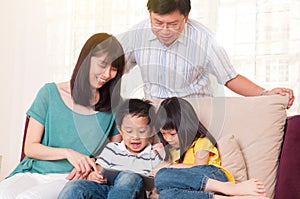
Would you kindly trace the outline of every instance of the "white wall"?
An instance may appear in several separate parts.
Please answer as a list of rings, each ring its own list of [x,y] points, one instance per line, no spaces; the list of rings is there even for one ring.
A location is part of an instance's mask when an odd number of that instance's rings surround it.
[[[8,1],[0,0],[0,22],[1,26],[0,49],[0,89],[2,93],[0,107],[1,112],[0,119],[0,156],[2,156],[2,162],[0,166],[0,180],[7,176],[18,163],[20,158],[26,112],[34,99],[37,92],[44,83],[53,81],[55,75],[62,66],[52,63],[60,63],[64,61],[60,60],[50,60],[48,55],[52,53],[47,51],[49,48],[49,41],[47,44],[47,16],[47,12],[44,5],[45,1],[35,0],[25,0],[27,1],[14,0]],[[127,78],[135,78],[135,82],[134,87],[129,87],[125,85],[123,95],[126,97],[130,96],[142,97],[141,87],[137,88],[139,71],[137,68],[133,70],[134,73],[126,75]]]
[[[34,99],[37,92],[44,83],[53,81],[59,71],[65,71],[60,64],[64,63],[64,59],[52,60],[49,55],[60,52],[46,52],[50,45],[65,45],[60,42],[67,33],[63,31],[58,32],[64,34],[47,35],[49,19],[47,15],[50,11],[45,9],[45,1],[37,0],[25,0],[27,1],[14,0],[8,1],[0,0],[0,22],[1,26],[0,49],[0,88],[2,92],[0,107],[1,111],[0,120],[0,156],[2,156],[2,162],[0,166],[0,180],[7,176],[18,163],[20,158],[26,112]],[[134,87],[129,87],[125,85],[123,94],[126,98],[130,95],[137,97],[141,97],[141,86],[136,90],[136,84],[139,84],[138,79],[139,70],[136,67],[133,74],[129,74],[124,77],[135,78],[135,82]],[[51,42],[47,42],[49,36],[56,38],[57,35],[59,42],[52,38]],[[64,6],[56,12],[64,12]],[[71,32],[68,36],[72,36]],[[53,9],[51,14],[53,15]]]
[[[14,16],[14,11],[10,3],[1,3],[0,20],[0,24],[2,25],[1,29],[1,33],[0,42],[1,43],[0,50],[0,72],[1,76],[0,80],[1,100],[0,107],[1,105],[1,112],[0,119],[1,123],[0,128],[0,154],[3,160],[6,158],[4,153],[9,151],[8,141],[10,137],[7,132],[11,132],[11,126],[9,125],[11,116],[12,115],[9,101],[11,100],[12,94],[11,89],[11,84],[9,84],[11,78],[12,72],[12,68],[11,66],[15,64],[14,60],[12,57],[12,52],[15,45],[14,35],[15,29],[14,25],[15,19],[11,16]],[[2,161],[1,169],[1,173],[3,173],[5,168],[4,167],[4,162]],[[11,10],[11,15],[8,15],[8,12],[2,12],[6,10]]]
[[[0,49],[0,89],[2,93],[0,106],[1,112],[0,119],[1,123],[0,128],[0,155],[2,155],[2,161],[0,179],[8,175],[19,161],[24,124],[26,111],[29,107],[39,88],[45,82],[50,81],[52,76],[51,69],[47,68],[46,61],[46,40],[45,27],[43,26],[45,18],[44,13],[40,4],[44,1],[34,0],[20,1],[16,0],[6,1],[1,0],[0,5],[0,22],[1,26]]]

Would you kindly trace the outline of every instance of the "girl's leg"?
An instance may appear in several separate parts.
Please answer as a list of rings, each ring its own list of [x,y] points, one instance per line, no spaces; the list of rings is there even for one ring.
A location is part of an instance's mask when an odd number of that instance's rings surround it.
[[[143,184],[141,176],[139,174],[130,172],[120,172],[118,176],[116,178],[113,186],[108,195],[108,198],[111,199],[123,198],[130,199],[143,198],[145,193],[143,189]]]
[[[210,192],[196,191],[185,189],[187,190],[182,189],[178,189],[174,188],[176,189],[167,189],[160,191],[159,198],[160,199],[195,199],[193,198],[202,199],[214,199],[214,194]]]
[[[164,182],[162,181],[159,183],[156,181],[157,184],[162,183],[160,188],[166,186],[166,189],[161,189],[159,197],[161,199],[174,199],[189,198],[206,199],[210,198],[219,199],[271,199],[265,196],[265,190],[262,182],[258,180],[254,179],[250,180],[237,184],[229,182],[224,182],[217,180],[212,179],[205,176],[203,178],[203,186],[198,190],[192,187],[195,182],[195,177],[196,179],[197,174],[192,173],[189,180],[186,179],[187,176],[183,176],[179,177],[180,173],[176,173],[173,177],[178,180],[172,181],[168,181],[167,178]],[[212,172],[211,177],[217,178],[219,176],[222,178],[222,175],[216,175],[219,172]],[[217,195],[214,192],[222,193],[230,196]],[[172,183],[178,183],[179,186],[176,188],[172,188],[175,184]],[[165,176],[160,176],[157,180],[163,180]],[[172,182],[169,187],[163,183],[167,183]],[[191,188],[188,187],[189,182],[191,182]],[[170,173],[166,172],[166,174],[174,174],[169,170]],[[186,188],[178,187],[183,185],[187,187]],[[205,184],[205,177],[208,180]],[[181,174],[185,174],[184,172]]]
[[[92,199],[106,199],[109,191],[110,191],[110,186],[105,184],[101,184],[93,181],[85,180],[73,180],[68,182],[60,193],[58,197],[58,199],[72,199],[74,198],[79,199],[83,199],[87,198]]]
[[[183,189],[187,189],[197,191],[204,191],[205,189],[208,178],[216,179],[220,181],[229,181],[223,171],[216,167],[212,165],[200,165],[190,168],[164,168],[159,170],[155,177],[155,187],[159,190],[174,189],[172,188]]]
[[[205,191],[210,192],[215,192],[222,193],[226,195],[237,196],[254,196],[265,195],[266,190],[265,189],[264,185],[260,180],[256,179],[251,179],[237,184],[229,182],[222,182],[212,179],[208,179]]]
[[[270,199],[269,197],[263,196],[224,196],[216,195],[215,194],[214,199]]]

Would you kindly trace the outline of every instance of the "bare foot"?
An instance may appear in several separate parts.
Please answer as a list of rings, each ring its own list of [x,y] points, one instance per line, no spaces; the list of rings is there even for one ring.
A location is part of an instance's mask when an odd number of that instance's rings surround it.
[[[237,184],[231,183],[230,182],[226,183],[222,191],[224,194],[234,196],[256,196],[261,195],[259,196],[264,196],[266,195],[265,191],[266,192],[264,185],[260,180],[256,179],[251,179]]]
[[[269,197],[263,196],[232,196],[234,197],[230,197],[230,199],[271,199]]]
[[[257,196],[226,196],[214,195],[214,199],[270,199],[269,197],[263,196],[259,196],[261,195]]]

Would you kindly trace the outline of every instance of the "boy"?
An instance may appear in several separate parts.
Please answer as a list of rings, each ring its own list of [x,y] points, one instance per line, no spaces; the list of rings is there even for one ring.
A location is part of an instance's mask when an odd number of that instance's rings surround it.
[[[86,180],[75,180],[68,182],[61,192],[58,198],[60,199],[71,198],[100,198],[104,199],[109,198],[127,198],[125,199],[143,198],[145,193],[143,189],[142,177],[136,173],[147,174],[162,162],[158,154],[153,151],[150,143],[154,132],[153,122],[155,113],[155,110],[150,101],[137,99],[127,99],[120,107],[116,115],[116,119],[117,127],[123,139],[121,143],[116,142],[108,143],[96,161],[98,169],[90,173]],[[101,173],[102,167],[115,169],[121,171],[115,179],[114,182],[108,182],[106,178]]]

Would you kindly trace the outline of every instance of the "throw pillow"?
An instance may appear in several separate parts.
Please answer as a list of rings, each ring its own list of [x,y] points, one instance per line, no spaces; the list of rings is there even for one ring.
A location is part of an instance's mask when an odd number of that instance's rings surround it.
[[[247,171],[245,161],[239,145],[238,142],[233,135],[228,135],[230,136],[225,136],[220,138],[217,142],[220,155],[221,159],[221,165],[227,169],[234,176],[236,183],[238,183],[247,180]]]

